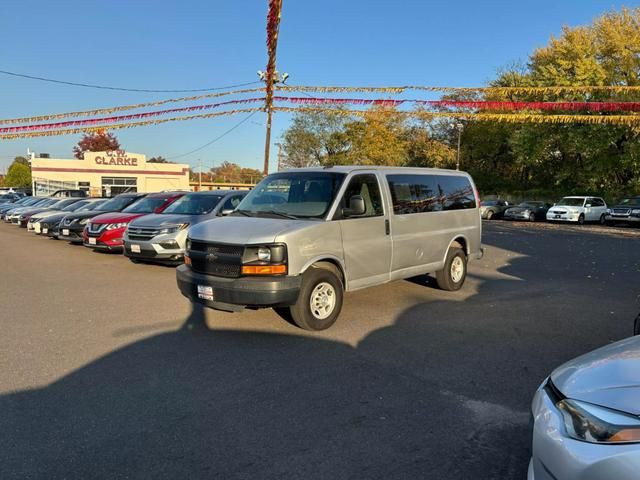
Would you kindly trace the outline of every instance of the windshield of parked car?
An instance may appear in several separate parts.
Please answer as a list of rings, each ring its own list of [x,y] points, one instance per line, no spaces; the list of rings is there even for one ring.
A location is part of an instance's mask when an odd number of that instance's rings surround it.
[[[62,210],[60,211],[71,212],[76,211],[89,203],[90,202],[84,201],[76,201],[60,209]]]
[[[60,200],[56,202],[56,203],[51,206],[53,206],[57,209],[65,210],[63,209],[78,202],[78,198],[67,198],[69,199]]]
[[[236,210],[240,214],[261,216],[266,215],[287,216],[297,218],[321,218],[325,216],[332,204],[345,177],[344,173],[328,172],[285,172],[270,175],[264,179],[241,201]]]
[[[153,213],[156,208],[160,207],[167,201],[167,197],[154,196],[150,196],[142,199],[143,200],[138,201],[124,209],[122,213]]]
[[[565,197],[557,203],[557,206],[572,206],[579,207],[583,206],[585,199],[583,198],[579,198]]]
[[[107,202],[106,198],[101,200],[87,202],[87,204],[82,206],[77,210],[75,211],[81,212],[90,211],[94,210],[99,206]]]
[[[544,204],[541,202],[535,202],[530,201],[526,202],[523,202],[518,205],[518,207],[523,208],[538,208],[542,206]]]
[[[224,196],[204,193],[190,193],[180,198],[166,208],[162,213],[167,214],[203,215],[211,212],[218,204]]]
[[[134,197],[128,196],[119,196],[109,200],[95,208],[95,211],[119,211],[131,203]]]
[[[619,203],[620,205],[635,206],[640,206],[640,197],[635,197],[631,198],[626,198],[620,201]]]

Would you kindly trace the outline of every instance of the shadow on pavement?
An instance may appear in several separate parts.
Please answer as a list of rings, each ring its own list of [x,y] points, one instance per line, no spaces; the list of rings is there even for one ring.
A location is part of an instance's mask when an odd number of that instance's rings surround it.
[[[611,316],[612,305],[619,306],[628,291],[624,285],[638,274],[621,267],[614,286],[623,289],[606,301],[596,291],[612,279],[593,280],[579,277],[593,271],[591,262],[605,260],[599,251],[566,259],[566,255],[591,246],[583,239],[550,238],[550,268],[540,270],[539,249],[525,237],[515,247],[498,228],[489,233],[486,240],[493,248],[514,250],[513,262],[499,269],[504,278],[485,278],[491,267],[474,269],[473,275],[480,279],[478,292],[464,301],[451,301],[456,295],[443,293],[442,300],[418,304],[401,313],[393,326],[374,331],[355,347],[317,337],[207,329],[203,310],[196,306],[179,331],[156,335],[113,352],[43,388],[0,396],[0,478],[328,478],[343,479],[386,478],[524,478],[529,454],[528,407],[533,391],[549,371],[568,358],[631,333],[631,315],[623,323],[624,312]],[[609,266],[625,260],[624,248],[609,254]]]

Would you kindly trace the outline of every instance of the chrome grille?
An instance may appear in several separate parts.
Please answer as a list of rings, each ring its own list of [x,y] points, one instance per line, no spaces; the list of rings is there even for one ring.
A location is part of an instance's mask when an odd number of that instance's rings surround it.
[[[127,235],[129,239],[134,240],[140,240],[144,241],[149,240],[158,235],[161,230],[159,228],[151,227],[141,227],[129,226],[127,230]]]
[[[106,228],[107,224],[103,224],[89,223],[87,227],[88,233],[94,234],[98,234],[104,230]]]
[[[612,211],[614,214],[621,215],[629,215],[630,213],[630,209],[624,208],[613,208]]]

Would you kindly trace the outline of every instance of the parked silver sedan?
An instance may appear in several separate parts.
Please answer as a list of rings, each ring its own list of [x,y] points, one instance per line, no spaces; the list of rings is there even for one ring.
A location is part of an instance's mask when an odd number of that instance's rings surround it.
[[[635,336],[606,346],[572,360],[555,370],[538,389],[532,402],[533,428],[532,458],[529,465],[528,480],[600,480],[605,479],[628,480],[640,478],[640,336]]]

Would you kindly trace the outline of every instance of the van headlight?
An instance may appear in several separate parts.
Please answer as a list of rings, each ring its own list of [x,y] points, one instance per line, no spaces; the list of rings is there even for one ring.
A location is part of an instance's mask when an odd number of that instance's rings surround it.
[[[286,275],[288,271],[287,264],[287,253],[285,244],[267,244],[265,245],[249,246],[245,247],[243,258],[242,275]]]
[[[590,443],[616,444],[621,443],[640,443],[640,419],[635,416],[625,414],[621,412],[572,399],[563,399],[556,404],[562,415],[566,431],[569,437],[582,441]]]
[[[268,262],[272,261],[271,260],[271,249],[267,247],[258,247],[257,252],[257,254],[258,260]]]

